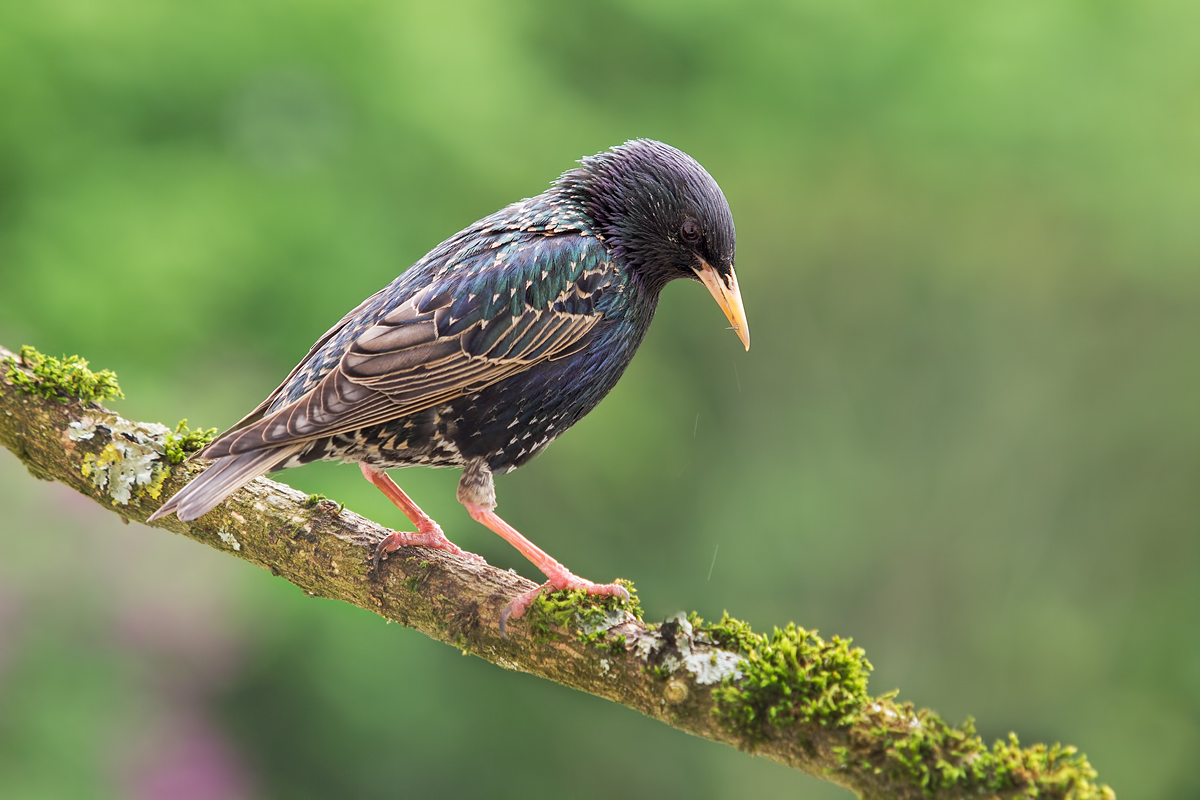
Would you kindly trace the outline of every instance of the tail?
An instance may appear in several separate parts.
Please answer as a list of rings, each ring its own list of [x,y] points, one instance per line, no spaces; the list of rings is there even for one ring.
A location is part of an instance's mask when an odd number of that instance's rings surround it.
[[[173,512],[182,520],[193,520],[206,513],[251,480],[275,469],[301,449],[302,445],[266,449],[218,459],[202,473],[188,484],[148,518],[147,523],[167,516]]]

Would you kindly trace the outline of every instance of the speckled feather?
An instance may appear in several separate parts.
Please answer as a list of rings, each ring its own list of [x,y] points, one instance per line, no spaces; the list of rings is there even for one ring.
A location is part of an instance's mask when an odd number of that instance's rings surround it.
[[[286,379],[256,410],[196,455],[218,461],[153,515],[157,518],[175,510],[185,520],[201,515],[249,480],[266,472],[319,460],[360,461],[379,468],[415,466],[460,467],[479,461],[498,474],[520,467],[594,407],[617,382],[647,331],[663,286],[672,277],[696,277],[667,266],[656,250],[677,245],[678,231],[663,229],[664,206],[684,198],[689,214],[709,221],[705,248],[732,272],[734,227],[717,184],[689,157],[661,143],[638,140],[582,161],[583,166],[565,173],[543,194],[513,204],[447,239],[378,293],[364,301],[324,335]]]

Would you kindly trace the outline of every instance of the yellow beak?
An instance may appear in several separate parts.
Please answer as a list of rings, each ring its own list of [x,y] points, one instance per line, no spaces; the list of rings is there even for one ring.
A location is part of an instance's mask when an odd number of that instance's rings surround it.
[[[744,309],[735,273],[731,270],[728,279],[728,285],[711,265],[700,258],[700,265],[694,268],[699,279],[709,291],[731,324],[748,352],[750,345],[749,332]]]

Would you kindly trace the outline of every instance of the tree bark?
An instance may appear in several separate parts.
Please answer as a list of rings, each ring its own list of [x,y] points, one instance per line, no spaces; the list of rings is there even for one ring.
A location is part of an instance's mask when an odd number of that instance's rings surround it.
[[[835,638],[832,645],[802,631],[759,638],[731,620],[709,628],[682,618],[650,626],[628,610],[559,594],[535,605],[523,619],[510,621],[506,639],[499,629],[500,612],[510,599],[535,584],[511,572],[428,548],[402,548],[371,572],[370,555],[389,530],[327,500],[317,501],[280,483],[259,477],[204,517],[187,523],[172,517],[153,524],[269,570],[311,595],[346,601],[509,670],[525,672],[612,700],[686,732],[754,753],[848,788],[865,798],[1113,798],[1110,788],[1094,783],[1095,771],[1069,746],[1019,748],[1014,738],[986,749],[970,729],[952,729],[931,713],[865,694],[866,658]],[[0,346],[0,442],[18,456],[36,478],[61,482],[128,520],[140,522],[205,466],[195,461],[169,465],[166,455],[167,428],[125,420],[98,404],[28,391],[31,375],[18,358]],[[859,661],[864,668],[860,692],[846,674]]]

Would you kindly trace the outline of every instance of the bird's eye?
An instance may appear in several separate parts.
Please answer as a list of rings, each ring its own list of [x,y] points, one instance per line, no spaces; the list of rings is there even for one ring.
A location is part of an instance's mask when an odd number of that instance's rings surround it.
[[[681,228],[681,233],[684,239],[689,242],[694,242],[700,238],[700,230],[695,221],[689,219],[684,221]]]

